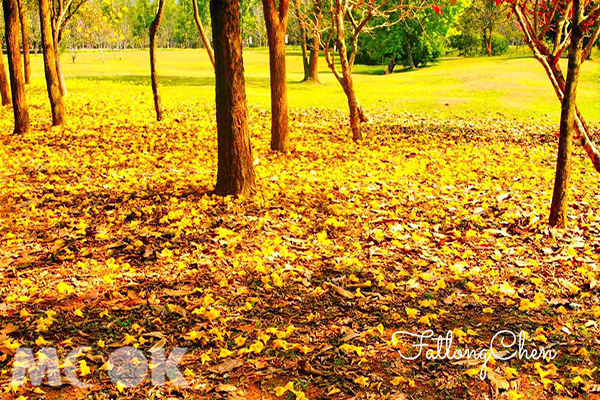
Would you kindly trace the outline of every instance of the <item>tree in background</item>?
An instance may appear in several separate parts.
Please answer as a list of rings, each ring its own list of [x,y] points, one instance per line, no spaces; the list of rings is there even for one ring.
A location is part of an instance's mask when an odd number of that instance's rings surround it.
[[[245,41],[248,46],[257,46],[262,47],[267,45],[267,35],[262,5],[260,0],[248,0],[242,2],[241,6],[242,16],[242,31],[244,35]]]
[[[312,7],[304,1],[300,0],[295,0],[294,5],[296,16],[300,30],[300,40],[302,53],[304,72],[304,77],[303,81],[307,81],[318,82],[318,59],[321,42],[321,26],[323,14],[322,11],[322,0],[312,0]],[[310,41],[306,38],[312,33]]]
[[[53,38],[56,69],[58,74],[61,94],[65,97],[67,94],[67,90],[60,60],[60,44],[62,40],[64,32],[71,20],[88,0],[52,0],[50,9],[51,11],[51,23]]]
[[[149,42],[148,29],[150,25],[155,17],[155,12],[152,7],[149,0],[136,0],[132,8],[130,15],[129,23],[131,27],[133,43],[134,47],[143,47],[147,46]]]
[[[31,71],[30,58],[29,29],[28,12],[27,11],[29,6],[25,0],[18,0],[17,3],[19,10],[19,17],[21,29],[22,43],[22,47],[24,66],[24,72],[25,84],[29,84],[30,82]]]
[[[263,7],[266,24],[269,47],[271,102],[271,149],[279,151],[288,151],[290,146],[288,120],[286,78],[285,42],[288,22],[289,0],[268,0],[263,0]]]
[[[18,5],[16,0],[3,0],[3,4],[5,27],[5,35],[7,43],[8,60],[11,89],[14,117],[14,133],[19,134],[28,133],[30,125],[28,109],[25,96],[23,68],[21,57],[20,28]]]
[[[370,35],[364,36],[360,43],[360,48],[357,57],[360,61],[369,64],[378,64],[383,60],[389,60],[385,73],[392,74],[398,62],[412,69],[436,60],[443,55],[445,38],[450,27],[454,22],[460,8],[456,5],[450,5],[442,11],[435,3],[430,3],[430,7],[422,9],[412,18],[401,21],[394,25],[376,30]]]
[[[12,104],[11,90],[10,88],[9,79],[7,75],[6,70],[4,64],[3,57],[0,53],[0,95],[2,106],[4,106]],[[0,42],[0,49],[1,47],[1,39]]]
[[[197,0],[192,0],[193,8],[194,20],[201,36],[202,41],[207,52],[209,58],[214,70],[215,66],[214,53],[212,47],[204,29],[199,11]]]
[[[218,164],[217,181],[215,191],[217,195],[249,195],[255,188],[255,178],[248,125],[244,74],[243,69],[242,42],[240,20],[240,7],[239,0],[210,0],[210,7],[215,58],[216,94],[216,107],[218,142]]]
[[[409,18],[413,18],[416,13],[426,7],[426,0],[406,1],[401,0],[393,2],[387,0],[371,1],[365,2],[361,0],[332,0],[328,12],[329,25],[327,29],[328,35],[325,41],[324,52],[327,64],[342,87],[347,98],[349,109],[349,114],[353,141],[362,140],[362,132],[361,123],[367,121],[368,117],[357,99],[352,78],[352,71],[356,57],[360,35],[374,30],[391,26]],[[339,59],[341,74],[337,69],[335,54],[336,49]],[[347,37],[350,41],[350,48],[346,45]],[[371,24],[375,18],[377,24]]]
[[[39,0],[39,10],[41,30],[44,64],[46,83],[51,108],[52,118],[52,123],[55,126],[65,124],[65,109],[62,95],[60,91],[60,83],[55,61],[57,56],[52,33],[51,20],[50,0]]]
[[[489,56],[500,55],[508,50],[508,40],[504,37],[498,34],[499,30],[510,26],[507,17],[508,10],[505,7],[499,6],[492,0],[473,0],[463,11],[460,15],[457,22],[457,29],[459,33],[449,38],[450,45],[458,50],[461,55],[473,55],[477,54],[481,51]]]
[[[150,40],[150,50],[151,81],[152,89],[157,121],[161,121],[163,118],[163,114],[162,103],[159,88],[158,78],[156,68],[156,53],[157,49],[156,40],[156,36],[160,25],[164,10],[165,0],[159,0],[157,12],[155,17],[149,28]]]

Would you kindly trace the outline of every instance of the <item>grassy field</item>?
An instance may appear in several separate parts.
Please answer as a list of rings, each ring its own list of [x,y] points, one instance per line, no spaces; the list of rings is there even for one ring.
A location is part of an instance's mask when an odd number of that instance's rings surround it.
[[[453,116],[503,116],[525,122],[529,121],[558,123],[559,105],[549,82],[540,65],[532,58],[523,56],[523,51],[511,50],[506,56],[491,58],[448,59],[428,67],[409,72],[401,71],[390,76],[383,75],[384,66],[355,66],[355,83],[359,100],[371,110],[384,109],[395,113],[408,112],[443,118]],[[212,102],[214,94],[212,71],[204,50],[161,50],[158,55],[159,75],[167,108],[186,99],[195,101],[202,99]],[[74,64],[69,54],[63,54],[63,63],[67,80],[100,80],[119,84],[127,83],[140,86],[140,94],[150,101],[149,68],[148,53],[144,51],[124,52],[122,61],[109,53],[105,54],[105,63],[101,63],[100,53],[79,53]],[[322,107],[346,109],[345,96],[322,59],[320,65],[321,84],[300,83],[303,75],[300,54],[290,49],[288,59],[289,106],[294,107]],[[249,104],[269,107],[268,52],[264,49],[245,50],[245,65]],[[591,121],[600,122],[600,60],[585,62],[578,95],[578,104],[585,117]],[[35,56],[33,63],[34,74],[41,86],[43,75],[41,56]],[[85,90],[86,86],[76,84],[74,90]],[[118,89],[105,84],[117,94]],[[152,105],[148,102],[148,111],[152,111]]]

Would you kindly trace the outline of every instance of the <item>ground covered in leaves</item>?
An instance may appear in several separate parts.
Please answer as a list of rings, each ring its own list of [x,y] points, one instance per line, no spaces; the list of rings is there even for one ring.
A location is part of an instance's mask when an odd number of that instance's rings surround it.
[[[375,117],[362,144],[351,143],[344,113],[314,109],[293,111],[291,118],[294,153],[270,154],[268,111],[251,108],[251,128],[258,189],[252,198],[238,199],[211,197],[216,171],[216,138],[213,109],[205,103],[180,106],[162,123],[154,123],[125,99],[88,103],[78,95],[68,98],[83,110],[75,123],[62,130],[46,128],[47,109],[33,102],[34,131],[24,136],[10,136],[10,110],[2,110],[0,157],[0,388],[0,397],[95,398],[195,398],[284,399],[533,398],[578,397],[600,391],[598,321],[600,317],[598,282],[600,245],[599,180],[579,148],[574,167],[573,194],[569,231],[550,231],[546,225],[554,172],[556,127],[525,125],[509,120],[435,120],[409,115]],[[490,360],[484,381],[479,376],[481,361],[402,359],[397,350],[408,353],[411,342],[391,340],[394,331],[422,332],[429,329],[441,336],[452,330],[457,348],[488,348],[492,336],[500,330],[527,331],[527,347],[547,346],[559,352],[554,360]],[[179,366],[190,387],[151,386],[149,380],[134,388],[123,388],[109,380],[107,358],[116,348],[129,345],[144,350],[181,346],[189,349]],[[14,353],[20,347],[56,347],[61,358],[78,346],[90,346],[77,360],[77,374],[90,388],[11,386]]]

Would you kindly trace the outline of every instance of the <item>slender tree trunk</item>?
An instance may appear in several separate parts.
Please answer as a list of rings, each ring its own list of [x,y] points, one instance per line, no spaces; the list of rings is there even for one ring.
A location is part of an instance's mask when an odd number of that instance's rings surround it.
[[[353,135],[353,140],[358,141],[362,139],[362,133],[360,111],[361,108],[358,102],[353,86],[352,80],[350,80],[343,88],[346,95],[349,108],[350,122],[351,128]]]
[[[354,141],[358,141],[362,139],[361,114],[361,107],[356,97],[351,72],[352,67],[347,56],[348,52],[345,40],[344,17],[344,12],[340,0],[336,0],[334,23],[335,23],[336,40],[342,75],[339,79],[347,98],[349,109],[350,122],[352,133],[352,137]]]
[[[287,0],[280,0],[279,9],[275,0],[263,0],[263,6],[265,17],[269,47],[271,91],[271,109],[272,113],[271,136],[271,149],[278,151],[286,151],[290,149],[287,102],[286,79],[285,39],[287,24],[287,13],[288,11]]]
[[[59,79],[59,85],[62,97],[66,97],[68,93],[67,90],[64,75],[62,69],[60,58],[60,49],[58,39],[55,35],[54,40],[54,44],[56,57],[55,58],[56,68]]]
[[[565,227],[567,222],[567,215],[570,177],[571,171],[575,114],[576,94],[583,49],[583,32],[581,24],[583,17],[583,4],[581,0],[574,0],[573,5],[574,13],[568,64],[568,68],[564,95],[562,103],[559,146],[555,181],[549,222],[551,226]]]
[[[408,65],[410,69],[415,69],[415,66],[414,61],[412,56],[412,52],[410,44],[410,43],[407,39],[406,46],[406,51],[407,55]]]
[[[29,26],[26,12],[26,8],[23,3],[23,0],[18,0],[17,4],[19,8],[19,16],[21,28],[22,40],[22,46],[24,66],[24,72],[25,84],[29,84],[31,75],[29,39]]]
[[[3,4],[8,55],[9,70],[13,102],[14,120],[15,125],[14,130],[15,134],[28,133],[30,124],[28,111],[25,94],[23,69],[20,51],[21,50],[20,37],[20,31],[18,15],[18,6],[16,0],[3,0]]]
[[[217,195],[249,195],[255,188],[255,179],[247,117],[247,111],[242,50],[242,43],[240,21],[240,7],[239,0],[210,0],[213,42],[215,51],[216,101],[217,128],[218,138],[218,164],[217,181],[215,191]]]
[[[488,36],[488,28],[484,28],[483,33],[483,39],[484,45],[487,55],[491,57],[493,55],[492,46],[492,39],[491,34],[492,36],[491,28]]]
[[[9,81],[4,64],[3,56],[0,51],[0,94],[2,106],[10,105],[12,104],[11,91]],[[0,49],[2,48],[2,43],[0,39]]]
[[[309,58],[308,70],[308,74],[307,81],[319,82],[318,69],[318,63],[319,51],[317,47],[317,49],[311,48]],[[313,44],[315,39],[313,37]]]
[[[297,17],[301,30],[301,46],[303,65],[304,76],[302,82],[306,82],[309,78],[309,63],[307,47],[306,32],[306,23],[303,17],[302,17],[298,2],[296,0],[295,6]]]
[[[398,60],[397,56],[393,56],[390,60],[390,61],[387,67],[386,66],[385,74],[388,75],[393,73]]]
[[[309,54],[307,50],[307,43],[306,39],[305,30],[302,30],[301,37],[301,47],[303,64],[303,68],[304,76],[302,82],[305,82],[309,80],[310,70],[309,58]]]
[[[157,121],[161,121],[163,118],[163,111],[156,66],[156,52],[157,50],[156,37],[162,18],[164,10],[165,0],[159,0],[158,9],[155,17],[149,28],[150,34],[150,54],[151,82]]]
[[[315,24],[310,51],[309,68],[308,81],[319,82],[318,71],[318,61],[320,45],[321,36],[320,29],[322,18],[322,10],[321,12],[322,5],[321,0],[314,0],[315,2],[314,10],[315,16]]]
[[[53,126],[64,125],[65,121],[65,109],[62,96],[60,90],[60,86],[58,73],[56,69],[56,56],[52,31],[50,0],[39,0],[39,9],[42,43],[46,83],[51,108]]]
[[[197,0],[192,0],[194,16],[195,23],[199,31],[204,45],[212,65],[215,70],[215,64],[214,53],[205,31],[202,23],[200,17],[197,4]]]

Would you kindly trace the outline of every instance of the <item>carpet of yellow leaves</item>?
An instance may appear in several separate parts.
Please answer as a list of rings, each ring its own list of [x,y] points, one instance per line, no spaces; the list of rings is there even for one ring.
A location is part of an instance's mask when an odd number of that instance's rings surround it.
[[[575,396],[600,390],[598,373],[600,308],[598,298],[600,179],[580,154],[575,161],[569,231],[549,231],[546,222],[554,172],[555,147],[551,127],[530,126],[507,120],[472,121],[465,119],[438,121],[407,115],[378,117],[367,127],[368,139],[358,146],[350,141],[344,115],[316,109],[293,111],[290,124],[296,150],[288,155],[268,152],[268,111],[251,108],[250,123],[258,186],[255,196],[244,199],[211,197],[216,171],[216,133],[213,109],[206,103],[172,102],[165,123],[152,122],[149,101],[137,102],[138,91],[121,87],[119,95],[99,85],[105,100],[87,98],[85,88],[74,89],[68,99],[73,116],[67,128],[49,130],[40,123],[48,117],[42,89],[32,95],[34,130],[26,136],[9,136],[9,110],[1,110],[0,190],[0,390],[10,396],[26,398],[42,391],[48,396],[61,389],[10,386],[12,356],[18,347],[58,347],[61,357],[77,346],[91,346],[79,365],[79,377],[92,385],[83,393],[95,398],[181,395],[187,398],[379,398],[457,398],[501,395],[512,399]],[[391,339],[395,330],[422,332],[429,328],[440,334],[452,329],[458,346],[485,347],[498,330],[528,331],[532,345],[553,345],[560,355],[552,361],[492,361],[485,381],[479,380],[477,364],[402,360]],[[149,382],[131,390],[113,385],[105,373],[109,352],[127,344],[143,349],[189,347],[180,367],[191,387],[182,390],[170,385],[151,389]]]

